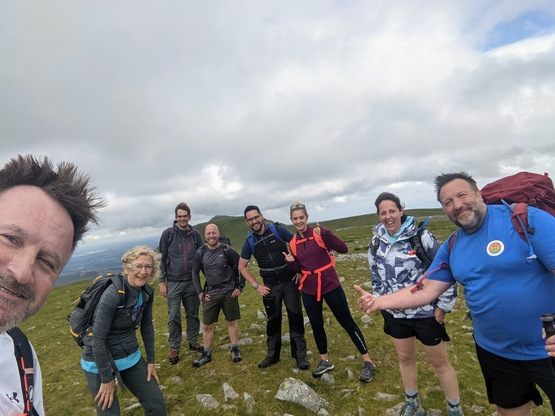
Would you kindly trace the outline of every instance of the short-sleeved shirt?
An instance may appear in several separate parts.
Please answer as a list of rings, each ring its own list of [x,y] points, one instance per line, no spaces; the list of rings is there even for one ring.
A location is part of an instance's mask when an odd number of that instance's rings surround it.
[[[511,221],[509,209],[502,205],[487,206],[487,213],[480,228],[471,234],[459,229],[449,253],[449,240],[442,245],[429,269],[428,279],[446,282],[458,282],[463,286],[468,307],[472,315],[475,339],[479,346],[490,352],[509,359],[528,360],[547,358],[544,341],[541,336],[540,314],[555,312],[555,275],[551,271],[555,269],[555,217],[541,210],[528,207],[528,225],[536,231],[529,237],[537,257],[529,260],[529,247],[526,241],[520,237]],[[439,268],[442,263],[451,268]]]
[[[241,254],[241,258],[248,260],[254,255],[258,265],[260,274],[265,284],[276,284],[291,280],[295,273],[290,269],[285,260],[283,253],[288,251],[285,241],[290,242],[294,235],[284,227],[276,224],[275,227],[280,236],[276,236],[267,224],[265,230],[262,234],[253,233],[249,235],[242,247]],[[249,239],[254,240],[254,254],[249,243]]]

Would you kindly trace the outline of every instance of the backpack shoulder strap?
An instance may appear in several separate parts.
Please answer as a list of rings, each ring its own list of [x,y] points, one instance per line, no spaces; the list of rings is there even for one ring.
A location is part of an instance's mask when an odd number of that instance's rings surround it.
[[[412,237],[410,241],[411,247],[415,250],[416,254],[419,259],[424,265],[426,269],[429,268],[432,263],[432,259],[428,255],[423,245],[422,240],[422,236],[424,229],[422,223],[420,223],[416,233]]]
[[[502,198],[502,203],[510,209],[511,213],[511,218],[513,225],[518,233],[519,233],[520,237],[524,239],[528,245],[529,249],[529,254],[527,258],[527,261],[537,258],[530,240],[529,234],[533,234],[535,231],[534,229],[529,227],[528,220],[528,204],[522,202],[512,205],[503,199]]]
[[[17,326],[7,331],[8,335],[12,338],[14,345],[14,353],[19,370],[20,376],[21,388],[23,393],[24,415],[36,415],[37,413],[32,404],[32,398],[30,394],[34,388],[34,361],[31,346],[26,336]]]
[[[200,269],[204,274],[204,264],[203,260],[206,250],[206,245],[204,244],[199,248],[200,252]]]
[[[327,250],[328,251],[329,251],[322,238],[321,235],[314,232],[313,235],[314,239],[318,245],[322,248]]]
[[[167,231],[168,234],[167,239],[167,247],[169,247],[173,241],[175,232],[173,226],[172,227],[168,227],[166,231]]]
[[[127,298],[127,294],[125,290],[125,287],[123,275],[120,272],[119,274],[115,274],[111,276],[111,279],[112,283],[117,290],[119,296],[118,309],[124,308],[126,304]]]
[[[271,232],[281,241],[285,243],[285,241],[279,230],[279,227],[277,227],[281,224],[273,223],[269,223],[268,226]]]
[[[254,255],[255,251],[256,238],[255,238],[254,234],[250,231],[249,231],[246,239],[250,249],[251,253],[251,255]]]
[[[290,246],[291,254],[296,257],[297,253],[297,243],[298,239],[296,233],[291,240],[290,242]]]

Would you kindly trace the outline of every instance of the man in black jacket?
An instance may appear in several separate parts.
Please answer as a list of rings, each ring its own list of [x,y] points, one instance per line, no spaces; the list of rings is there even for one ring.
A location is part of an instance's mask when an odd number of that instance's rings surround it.
[[[308,369],[309,365],[306,359],[306,341],[304,335],[304,324],[302,312],[301,295],[295,283],[296,275],[286,264],[283,253],[288,252],[286,243],[293,239],[293,234],[283,226],[276,224],[265,224],[263,215],[257,206],[249,205],[244,209],[244,216],[247,224],[252,231],[243,245],[239,262],[239,270],[245,278],[262,297],[263,302],[267,316],[267,356],[258,364],[258,368],[266,368],[279,362],[282,343],[281,338],[282,316],[282,303],[285,303],[289,324],[291,344],[291,356],[297,360],[297,367],[302,370]],[[256,259],[263,282],[259,285],[248,269],[248,264],[253,254]]]
[[[202,240],[199,232],[189,224],[191,214],[189,206],[182,201],[175,207],[175,218],[174,225],[163,232],[160,239],[159,250],[162,255],[160,286],[160,294],[167,299],[168,311],[169,346],[170,350],[169,360],[172,365],[178,363],[182,336],[181,304],[183,304],[187,323],[186,334],[190,350],[202,352],[204,347],[197,342],[200,327],[199,316],[199,301],[192,280],[192,268],[195,252],[203,245]]]

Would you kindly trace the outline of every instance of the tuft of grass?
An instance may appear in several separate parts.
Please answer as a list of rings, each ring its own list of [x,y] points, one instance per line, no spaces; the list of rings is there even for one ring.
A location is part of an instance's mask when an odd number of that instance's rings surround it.
[[[335,365],[333,385],[310,376],[318,361],[318,355],[310,325],[305,326],[311,370],[299,371],[290,355],[290,345],[284,342],[280,363],[262,371],[256,366],[266,353],[265,320],[257,317],[258,311],[263,309],[260,296],[248,285],[240,298],[242,318],[239,322],[241,339],[251,338],[254,342],[241,347],[243,362],[231,363],[228,349],[220,349],[229,342],[226,323],[222,315],[216,326],[212,362],[198,369],[192,368],[191,363],[199,355],[183,347],[178,365],[169,365],[167,339],[167,311],[165,299],[157,295],[154,304],[154,323],[156,331],[156,351],[159,375],[170,415],[244,415],[248,411],[242,397],[244,392],[251,394],[256,402],[255,415],[313,414],[294,404],[280,402],[274,397],[284,379],[290,376],[302,380],[332,405],[328,411],[334,415],[358,414],[358,407],[364,408],[368,415],[381,415],[403,399],[403,389],[399,374],[397,358],[389,337],[382,332],[383,320],[378,313],[372,315],[371,323],[361,324],[362,313],[355,304],[358,296],[352,285],[371,281],[365,259],[337,262],[337,268],[349,301],[351,311],[361,328],[377,369],[375,380],[367,385],[358,381],[361,364],[357,351],[328,308],[324,305],[330,356]],[[47,415],[61,415],[65,414],[94,415],[93,399],[89,392],[79,362],[81,350],[70,337],[66,317],[72,309],[71,303],[81,292],[88,282],[80,282],[54,289],[42,310],[21,326],[31,340],[38,354],[42,368],[46,411]],[[488,404],[484,384],[475,354],[470,321],[466,316],[467,311],[462,292],[454,312],[448,315],[446,322],[451,341],[448,345],[450,362],[458,373],[463,408],[466,414],[492,414],[496,409]],[[372,214],[320,223],[335,232],[349,244],[351,254],[366,253],[372,227],[377,221],[376,215]],[[445,400],[436,376],[419,345],[418,352],[419,386],[423,406],[427,409],[439,409],[445,412]],[[430,215],[434,216],[427,228],[441,240],[445,240],[455,228],[442,214],[441,210],[415,210],[408,213],[422,219]],[[196,400],[196,394],[212,394],[223,406],[224,400],[222,385],[228,382],[241,397],[225,404],[236,406],[207,411]],[[239,249],[246,234],[243,218],[223,217],[232,237],[232,244]],[[136,403],[136,399],[128,392],[117,391],[122,408]],[[546,405],[534,409],[534,415],[551,415],[548,400],[544,398]],[[374,398],[377,393],[395,394],[399,398],[390,402]],[[140,408],[123,413],[131,416],[144,414]],[[284,312],[283,334],[288,332],[287,318]],[[253,323],[260,325],[260,329],[250,329]],[[252,261],[252,273],[259,276]],[[473,406],[479,406],[478,411],[471,410]],[[349,378],[349,369],[355,377]]]

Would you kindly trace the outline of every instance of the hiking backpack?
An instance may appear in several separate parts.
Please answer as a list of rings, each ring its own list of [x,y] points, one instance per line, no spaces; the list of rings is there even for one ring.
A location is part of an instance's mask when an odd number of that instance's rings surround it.
[[[173,226],[172,227],[168,227],[166,231],[168,232],[167,240],[167,244],[166,247],[169,248],[172,243],[174,239],[175,234],[175,230]],[[198,239],[198,234],[194,232],[195,228],[191,227],[193,231],[193,235],[194,241],[196,245],[203,244],[201,243],[203,242]]]
[[[25,334],[16,326],[5,332],[12,338],[14,346],[14,353],[17,363],[20,376],[20,380],[23,397],[24,413],[21,415],[26,415],[33,416],[38,414],[32,403],[34,386],[34,361],[31,346]]]
[[[107,275],[99,276],[91,282],[81,294],[73,303],[75,305],[74,309],[67,318],[70,325],[70,333],[77,344],[82,348],[84,347],[83,339],[87,336],[92,336],[91,330],[95,311],[99,301],[105,290],[112,284],[114,284],[120,296],[119,297],[118,309],[124,308],[126,303],[126,294],[123,282],[123,275],[108,273]]]
[[[432,263],[433,259],[429,257],[422,243],[422,234],[427,224],[431,219],[431,217],[429,217],[417,224],[417,232],[413,235],[409,241],[411,246],[414,253],[422,263],[424,266],[424,270],[428,269]],[[379,247],[380,239],[375,237],[373,240],[373,246],[371,251],[373,255],[376,253]]]
[[[529,234],[534,234],[535,230],[528,225],[528,205],[543,210],[555,216],[555,189],[552,181],[546,172],[542,175],[529,172],[519,172],[519,173],[500,179],[484,186],[481,191],[482,198],[486,204],[505,204],[511,211],[511,218],[514,226],[521,237],[528,243],[530,251],[529,260],[536,257],[529,238]]]
[[[279,240],[285,243],[287,243],[286,242],[279,231],[277,227],[277,226],[282,224],[276,223],[270,223],[265,225],[270,229],[271,233],[275,235]],[[251,254],[254,255],[255,251],[255,246],[257,242],[255,237],[252,232],[248,231],[247,241],[251,250]]]
[[[238,264],[234,263],[229,253],[229,245],[225,243],[221,243],[226,259],[227,265],[232,271],[237,281],[236,286],[237,288],[241,288],[240,271],[239,273]],[[204,255],[208,247],[204,244],[199,248],[200,254],[200,269],[204,274],[204,263],[203,261]],[[203,291],[205,291],[207,282],[205,284]]]

